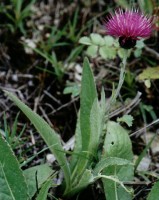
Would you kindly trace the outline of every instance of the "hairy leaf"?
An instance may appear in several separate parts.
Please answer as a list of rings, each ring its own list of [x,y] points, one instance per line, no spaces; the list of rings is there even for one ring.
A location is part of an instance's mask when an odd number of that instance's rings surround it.
[[[107,125],[107,130],[104,147],[104,153],[103,157],[105,158],[110,157],[115,157],[125,159],[129,161],[132,161],[133,157],[132,148],[131,142],[128,135],[128,132],[117,123],[110,121],[109,121]],[[103,179],[103,182],[105,191],[106,199],[109,200],[128,200],[132,199],[131,194],[127,192],[117,183],[111,180],[109,180]],[[103,170],[103,174],[109,176],[117,176],[117,177],[121,182],[126,181],[130,181],[133,179],[133,175],[134,171],[132,165],[118,166],[114,165],[116,166],[110,166]]]
[[[25,181],[25,179],[21,170],[19,164],[10,147],[7,143],[2,137],[0,133],[0,199],[3,200],[27,200],[28,198],[28,193],[27,195],[28,190],[27,185]]]
[[[84,62],[83,74],[82,79],[81,91],[80,110],[80,125],[82,140],[82,149],[83,151],[87,151],[91,141],[90,142],[91,134],[90,119],[91,111],[94,101],[97,97],[97,93],[95,84],[93,76],[93,74],[89,65],[89,63],[87,59],[85,59]]]
[[[97,133],[97,139],[95,144],[94,139],[94,134],[96,134],[97,126],[92,125],[91,119],[92,120],[94,121],[95,117],[98,123],[98,119],[94,116],[97,116],[98,114],[96,106],[98,106],[97,99],[97,93],[95,84],[92,71],[91,70],[89,63],[87,59],[85,59],[84,62],[83,74],[82,78],[81,93],[80,98],[81,96],[80,107],[80,117],[79,121],[81,126],[77,129],[80,130],[77,133],[76,139],[80,138],[81,142],[81,143],[76,141],[76,142],[81,149],[80,156],[79,154],[78,159],[77,164],[76,164],[71,177],[72,183],[74,186],[78,184],[81,177],[85,170],[91,163],[91,161],[94,155],[95,149],[97,146],[98,141],[99,133]]]
[[[48,164],[45,164],[41,165],[35,166],[25,170],[24,173],[24,175],[26,179],[29,191],[29,195],[31,199],[37,191],[42,185],[53,173],[52,169],[50,168]]]
[[[128,161],[130,160],[114,157],[106,157],[108,158],[104,158],[99,161],[99,163],[98,163],[93,171],[94,175],[98,175],[98,173],[99,173],[104,169],[107,167],[112,166],[127,165],[132,165],[132,162]]]
[[[58,162],[64,173],[66,183],[66,187],[69,187],[70,183],[70,170],[69,165],[66,158],[64,151],[62,147],[61,142],[59,137],[53,129],[49,126],[47,122],[42,119],[38,114],[33,111],[26,105],[16,97],[16,96],[9,92],[5,91],[5,92],[11,99],[24,113],[35,127],[42,137],[48,146],[49,148],[56,158]]]

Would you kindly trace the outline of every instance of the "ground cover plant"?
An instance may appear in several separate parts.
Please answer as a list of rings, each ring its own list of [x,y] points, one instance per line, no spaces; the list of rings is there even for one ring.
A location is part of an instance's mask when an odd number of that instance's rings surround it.
[[[0,110],[0,198],[5,200],[12,199],[20,200],[35,199],[39,200],[52,199],[106,199],[110,200],[153,199],[159,199],[159,192],[158,157],[159,153],[158,118],[158,63],[159,57],[158,50],[158,32],[159,14],[157,1],[128,1],[124,0],[114,1],[42,1],[17,1],[1,1],[0,6],[0,17],[4,20],[0,24],[0,53],[0,65],[1,69],[0,76]]]

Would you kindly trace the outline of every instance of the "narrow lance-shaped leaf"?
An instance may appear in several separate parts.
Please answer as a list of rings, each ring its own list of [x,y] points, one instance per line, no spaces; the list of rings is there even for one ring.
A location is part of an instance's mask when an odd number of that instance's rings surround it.
[[[91,160],[95,151],[96,144],[98,141],[99,133],[97,133],[96,143],[93,141],[95,140],[95,129],[98,130],[98,127],[96,126],[93,127],[91,120],[95,121],[94,120],[95,116],[94,112],[98,110],[95,106],[99,105],[98,104],[97,99],[97,93],[95,84],[93,74],[90,67],[88,59],[85,59],[84,62],[82,79],[80,101],[80,118],[79,120],[80,124],[80,128],[78,134],[81,134],[81,138],[80,136],[77,137],[82,139],[81,140],[82,145],[81,152],[78,157],[79,157],[72,174],[71,178],[72,186],[75,187],[78,183],[80,178],[88,166],[89,163],[91,163]],[[98,123],[98,119],[97,121],[94,123]]]
[[[107,107],[105,95],[104,88],[102,88],[101,95],[100,108],[100,112],[99,110],[100,114],[100,125],[101,123],[100,128],[100,137],[103,137],[103,133],[105,136],[104,129],[103,131],[104,127],[104,126],[106,122],[106,118],[108,113],[106,113],[106,105]]]
[[[21,169],[20,168],[19,164],[10,147],[4,139],[3,139],[1,133],[0,136],[0,199],[3,200],[28,200],[28,196],[27,192],[28,190],[26,182]]]
[[[70,170],[68,162],[67,162],[65,154],[61,144],[59,136],[56,133],[47,123],[44,119],[41,118],[38,114],[33,111],[21,101],[14,95],[12,93],[5,91],[5,92],[11,99],[24,113],[29,119],[36,129],[40,134],[48,146],[51,151],[55,156],[58,162],[64,173],[66,183],[66,187],[69,187],[70,183]]]
[[[94,157],[95,158],[97,158],[97,150],[98,148],[100,135],[102,123],[100,109],[98,99],[96,98],[93,103],[90,115],[90,132],[91,130],[90,137],[90,141],[89,145],[88,150]]]
[[[87,152],[90,141],[91,134],[90,125],[90,115],[91,111],[95,98],[97,98],[97,95],[96,88],[93,76],[93,74],[89,65],[88,59],[85,59],[84,62],[83,72],[82,79],[81,91],[80,100],[80,123],[82,139],[82,150]]]
[[[91,130],[90,119],[91,111],[94,101],[97,97],[96,87],[95,84],[92,71],[91,70],[88,59],[86,58],[85,58],[83,66],[83,70],[81,87],[80,104],[80,120],[79,118],[80,124],[80,128],[82,144],[82,151],[87,152],[83,155],[86,157],[87,157],[91,156],[86,154],[91,154],[91,152],[88,152],[88,149],[91,142]],[[83,168],[85,168],[87,164],[88,160],[81,157],[79,160],[78,166],[79,166],[77,171],[80,174],[79,170],[83,171],[82,167]],[[82,159],[82,163],[81,161]]]
[[[71,157],[70,164],[70,168],[72,172],[73,170],[77,165],[78,158],[82,150],[82,144],[81,135],[80,124],[80,120],[79,115],[78,113],[78,117],[76,125],[75,136],[75,140],[74,149]]]

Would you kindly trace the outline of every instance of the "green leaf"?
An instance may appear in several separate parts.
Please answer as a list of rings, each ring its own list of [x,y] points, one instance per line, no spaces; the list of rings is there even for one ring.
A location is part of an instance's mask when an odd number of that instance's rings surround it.
[[[104,158],[99,161],[99,163],[98,163],[93,171],[94,176],[95,175],[98,175],[101,171],[107,167],[117,165],[115,166],[124,165],[133,165],[131,164],[133,163],[128,160],[120,158],[114,157],[106,157],[108,158]]]
[[[133,159],[132,147],[130,139],[128,135],[128,132],[117,123],[110,121],[108,121],[107,127],[107,131],[105,139],[104,148],[103,158],[111,157],[115,157],[125,159],[130,161],[134,160]],[[116,199],[128,200],[132,199],[131,194],[126,192],[119,184],[111,180],[103,179],[104,188],[106,197],[107,200],[118,200]],[[116,176],[121,182],[126,181],[130,181],[133,179],[134,173],[133,166],[129,165],[125,165],[127,166],[110,166],[103,170],[103,174],[107,176]]]
[[[89,37],[83,36],[85,37],[81,37],[79,41],[79,43],[87,45],[92,45],[92,42]]]
[[[159,198],[159,181],[157,181],[152,188],[151,191],[148,196],[147,200],[158,200]]]
[[[97,99],[97,93],[93,75],[92,71],[90,67],[89,62],[87,58],[85,58],[84,62],[82,79],[80,101],[80,120],[79,118],[80,124],[80,131],[81,135],[82,147],[80,155],[75,168],[71,176],[72,184],[77,185],[81,177],[93,157],[92,155],[94,151],[94,148],[91,149],[89,148],[93,146],[91,144],[94,139],[93,137],[94,133],[92,133],[91,122],[91,112],[95,99]]]
[[[124,115],[123,117],[117,118],[117,121],[120,122],[124,122],[130,127],[131,127],[134,119],[131,115]]]
[[[141,56],[142,52],[142,49],[136,49],[134,52],[134,56],[137,58]]]
[[[95,159],[97,156],[97,151],[99,143],[100,134],[102,122],[101,124],[102,119],[101,121],[100,109],[98,101],[98,99],[96,98],[93,103],[90,115],[90,137],[89,141],[90,140],[88,149],[88,153],[89,151],[94,157]]]
[[[104,44],[104,40],[101,35],[100,35],[96,33],[92,33],[91,35],[90,33],[90,37],[93,44],[98,46],[102,46]]]
[[[75,84],[71,86],[68,86],[64,89],[63,94],[70,94],[71,93],[73,97],[74,97],[78,96],[80,92],[80,88],[78,84]]]
[[[127,193],[132,194],[133,192],[133,190],[132,189],[128,189],[128,188],[124,186],[123,182],[119,180],[116,176],[109,176],[100,174],[95,177],[93,178],[96,180],[98,180],[100,178],[107,179],[105,180],[110,180],[114,182],[114,184],[117,184],[121,186]],[[118,200],[117,191],[116,192],[116,199]],[[124,199],[128,199],[126,198],[128,197],[124,198]],[[121,199],[123,199],[122,197]]]
[[[105,36],[104,39],[105,45],[109,47],[113,46],[115,40],[114,39],[112,36]]]
[[[144,39],[140,39],[142,40],[137,40],[135,47],[141,49],[145,47]]]
[[[81,189],[79,191],[84,188],[88,186],[88,184],[92,183],[94,179],[93,176],[92,172],[90,171],[92,170],[88,170],[86,169],[81,178],[77,186],[77,188]]]
[[[70,183],[70,170],[69,165],[66,158],[64,151],[62,147],[61,142],[59,137],[53,129],[48,125],[46,121],[33,111],[21,101],[14,95],[12,93],[5,91],[5,92],[11,99],[24,113],[35,127],[42,137],[48,146],[51,151],[55,156],[62,170],[63,170],[66,183],[66,187],[69,187]]]
[[[100,121],[101,125],[100,130],[100,137],[103,137],[103,132],[105,131],[103,131],[105,123],[105,118],[107,114],[106,111],[106,107],[107,107],[105,95],[104,88],[102,87],[101,93],[100,108],[100,112],[99,110],[100,114]]]
[[[106,122],[106,118],[108,117],[107,113],[108,115],[107,110],[107,104],[105,96],[104,88],[102,87],[101,93],[101,97],[99,105],[100,105],[99,108],[99,120],[98,118],[99,122],[98,121],[99,125],[99,136],[98,145],[99,147],[100,143],[103,143],[103,139],[105,136]],[[101,159],[102,156],[101,151],[97,151],[98,156],[98,160],[102,160]]]
[[[119,48],[117,52],[117,53],[120,58],[124,58],[125,56],[125,49],[121,48]]]
[[[81,136],[80,123],[80,117],[78,116],[80,116],[78,113],[77,123],[76,123],[75,138],[75,143],[73,153],[71,157],[70,166],[72,172],[73,170],[77,165],[76,164],[81,151],[82,151],[82,140]]]
[[[37,188],[38,190],[46,180],[47,182],[47,180],[53,173],[52,169],[50,168],[48,164],[42,164],[44,165],[35,166],[28,169],[24,170],[24,175],[26,179],[28,187],[29,195],[31,199],[35,194],[37,192]]]
[[[82,149],[83,151],[87,151],[90,143],[91,132],[90,123],[90,117],[91,111],[94,101],[97,97],[97,93],[93,75],[92,71],[90,67],[88,59],[85,59],[84,61],[84,65],[82,79],[81,92],[80,99],[80,124],[82,139]]]
[[[116,56],[116,49],[114,47],[102,46],[101,48],[100,46],[99,52],[100,56],[104,59],[114,59]]]
[[[144,79],[149,80],[153,79],[151,80],[159,79],[159,66],[155,67],[148,68],[144,70],[143,71],[143,72],[139,74],[138,79],[141,80],[146,80]]]
[[[100,134],[101,128],[101,122],[102,120],[100,118],[101,116],[99,104],[97,98],[94,101],[91,111],[90,116],[90,134],[88,150],[86,152],[84,156],[86,156],[83,158],[81,157],[79,161],[76,165],[74,164],[76,172],[78,173],[78,176],[75,176],[75,178],[72,178],[72,181],[76,182],[76,191],[78,187],[79,180],[81,180],[80,171],[81,170],[83,170],[85,174],[84,167],[86,169],[88,161],[91,165],[91,161],[92,157],[97,159],[97,151],[99,143]],[[81,150],[79,149],[77,153],[78,153],[80,157],[80,155]],[[78,139],[80,139],[77,144],[80,144],[81,138]],[[73,158],[76,156],[77,158],[77,155],[76,154]],[[87,186],[89,183],[90,182],[87,182]],[[75,150],[74,153],[76,153]],[[89,165],[88,167],[90,168]],[[77,145],[76,147],[78,147]],[[81,148],[81,145],[80,146]],[[82,156],[82,153],[81,155]]]
[[[36,200],[47,200],[48,192],[48,191],[52,185],[52,180],[50,179],[48,180],[43,184],[37,197]]]
[[[91,57],[96,57],[97,56],[98,46],[92,45],[88,47],[86,51],[86,54]]]
[[[19,164],[10,147],[7,142],[3,139],[1,133],[0,136],[0,199],[5,200],[28,200],[28,196],[27,192],[28,190],[26,182],[21,169],[20,168]]]
[[[70,192],[65,196],[69,196],[68,197],[73,195],[79,192],[85,188],[90,184],[93,183],[94,179],[94,177],[92,173],[91,174],[91,170],[86,169],[83,174],[79,181],[78,180],[78,184],[74,187],[72,188],[71,192]]]

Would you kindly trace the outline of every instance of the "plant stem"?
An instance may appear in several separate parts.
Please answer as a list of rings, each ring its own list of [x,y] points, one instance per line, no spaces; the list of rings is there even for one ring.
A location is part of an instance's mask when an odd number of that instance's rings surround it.
[[[127,60],[128,55],[128,51],[126,50],[125,49],[125,54],[123,60],[121,64],[121,68],[120,73],[118,85],[116,90],[112,92],[112,96],[111,96],[109,104],[106,109],[107,118],[110,118],[108,117],[110,110],[110,108],[115,104],[116,100],[120,93],[120,91],[122,87],[124,81],[125,75],[126,62]]]

